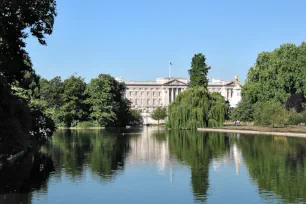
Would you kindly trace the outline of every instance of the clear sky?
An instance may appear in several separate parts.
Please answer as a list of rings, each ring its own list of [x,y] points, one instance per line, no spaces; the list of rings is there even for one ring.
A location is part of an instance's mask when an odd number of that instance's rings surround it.
[[[178,77],[188,77],[188,70],[190,66],[192,56],[196,53],[202,52],[207,58],[207,63],[212,67],[208,78],[234,79],[234,75],[239,75],[241,80],[245,80],[249,67],[254,64],[258,53],[265,51],[271,51],[283,43],[294,43],[299,44],[306,39],[306,0],[300,0],[163,0],[58,0],[58,15],[56,19],[53,35],[47,38],[48,47],[41,46],[32,38],[27,39],[28,49],[37,73],[48,79],[59,76],[65,79],[74,73],[82,76],[88,81],[101,73],[106,73],[116,77],[121,76],[128,80],[153,80],[158,77],[168,76],[168,61],[173,62],[172,75]]]

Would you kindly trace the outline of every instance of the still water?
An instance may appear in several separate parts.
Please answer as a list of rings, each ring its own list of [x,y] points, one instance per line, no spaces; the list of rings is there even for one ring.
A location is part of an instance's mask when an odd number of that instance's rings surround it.
[[[32,203],[36,204],[45,203],[81,203],[171,203],[306,203],[306,139],[296,138],[245,135],[221,133],[206,133],[183,131],[175,132],[154,128],[142,128],[144,129],[114,130],[60,131],[56,132],[51,143],[43,147],[40,153],[30,153],[19,163],[4,169],[0,172],[0,203]]]

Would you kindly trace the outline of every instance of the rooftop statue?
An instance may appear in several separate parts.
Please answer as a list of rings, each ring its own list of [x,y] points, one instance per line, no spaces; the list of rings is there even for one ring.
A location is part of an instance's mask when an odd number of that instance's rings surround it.
[[[237,75],[235,75],[235,81],[234,85],[236,88],[239,84],[240,86],[239,80]]]

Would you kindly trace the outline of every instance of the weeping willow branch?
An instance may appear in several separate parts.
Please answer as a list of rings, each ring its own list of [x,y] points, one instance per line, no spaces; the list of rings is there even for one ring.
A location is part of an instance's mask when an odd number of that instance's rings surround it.
[[[224,122],[227,106],[225,102],[224,97],[217,93],[209,93],[206,88],[202,87],[194,87],[187,90],[178,95],[176,100],[169,107],[169,112],[168,127],[172,129],[193,129],[207,127],[222,127]]]

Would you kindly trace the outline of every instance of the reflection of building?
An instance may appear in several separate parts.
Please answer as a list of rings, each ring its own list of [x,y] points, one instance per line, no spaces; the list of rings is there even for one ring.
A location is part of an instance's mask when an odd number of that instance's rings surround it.
[[[138,163],[147,162],[151,163],[152,161],[156,162],[158,167],[160,171],[164,171],[166,167],[170,164],[170,156],[168,147],[168,143],[167,139],[163,140],[162,139],[158,140],[158,129],[148,128],[144,128],[141,136],[135,137],[131,137],[129,142],[130,146],[130,150],[127,157],[127,161],[131,164]],[[161,135],[165,135],[164,134],[163,130]]]
[[[221,158],[217,158],[213,159],[212,163],[213,167],[214,171],[215,170],[219,169],[222,165],[230,163],[235,163],[236,173],[236,175],[239,175],[241,160],[242,162],[242,153],[240,149],[238,148],[236,144],[233,144],[230,148],[230,152],[222,157]]]

